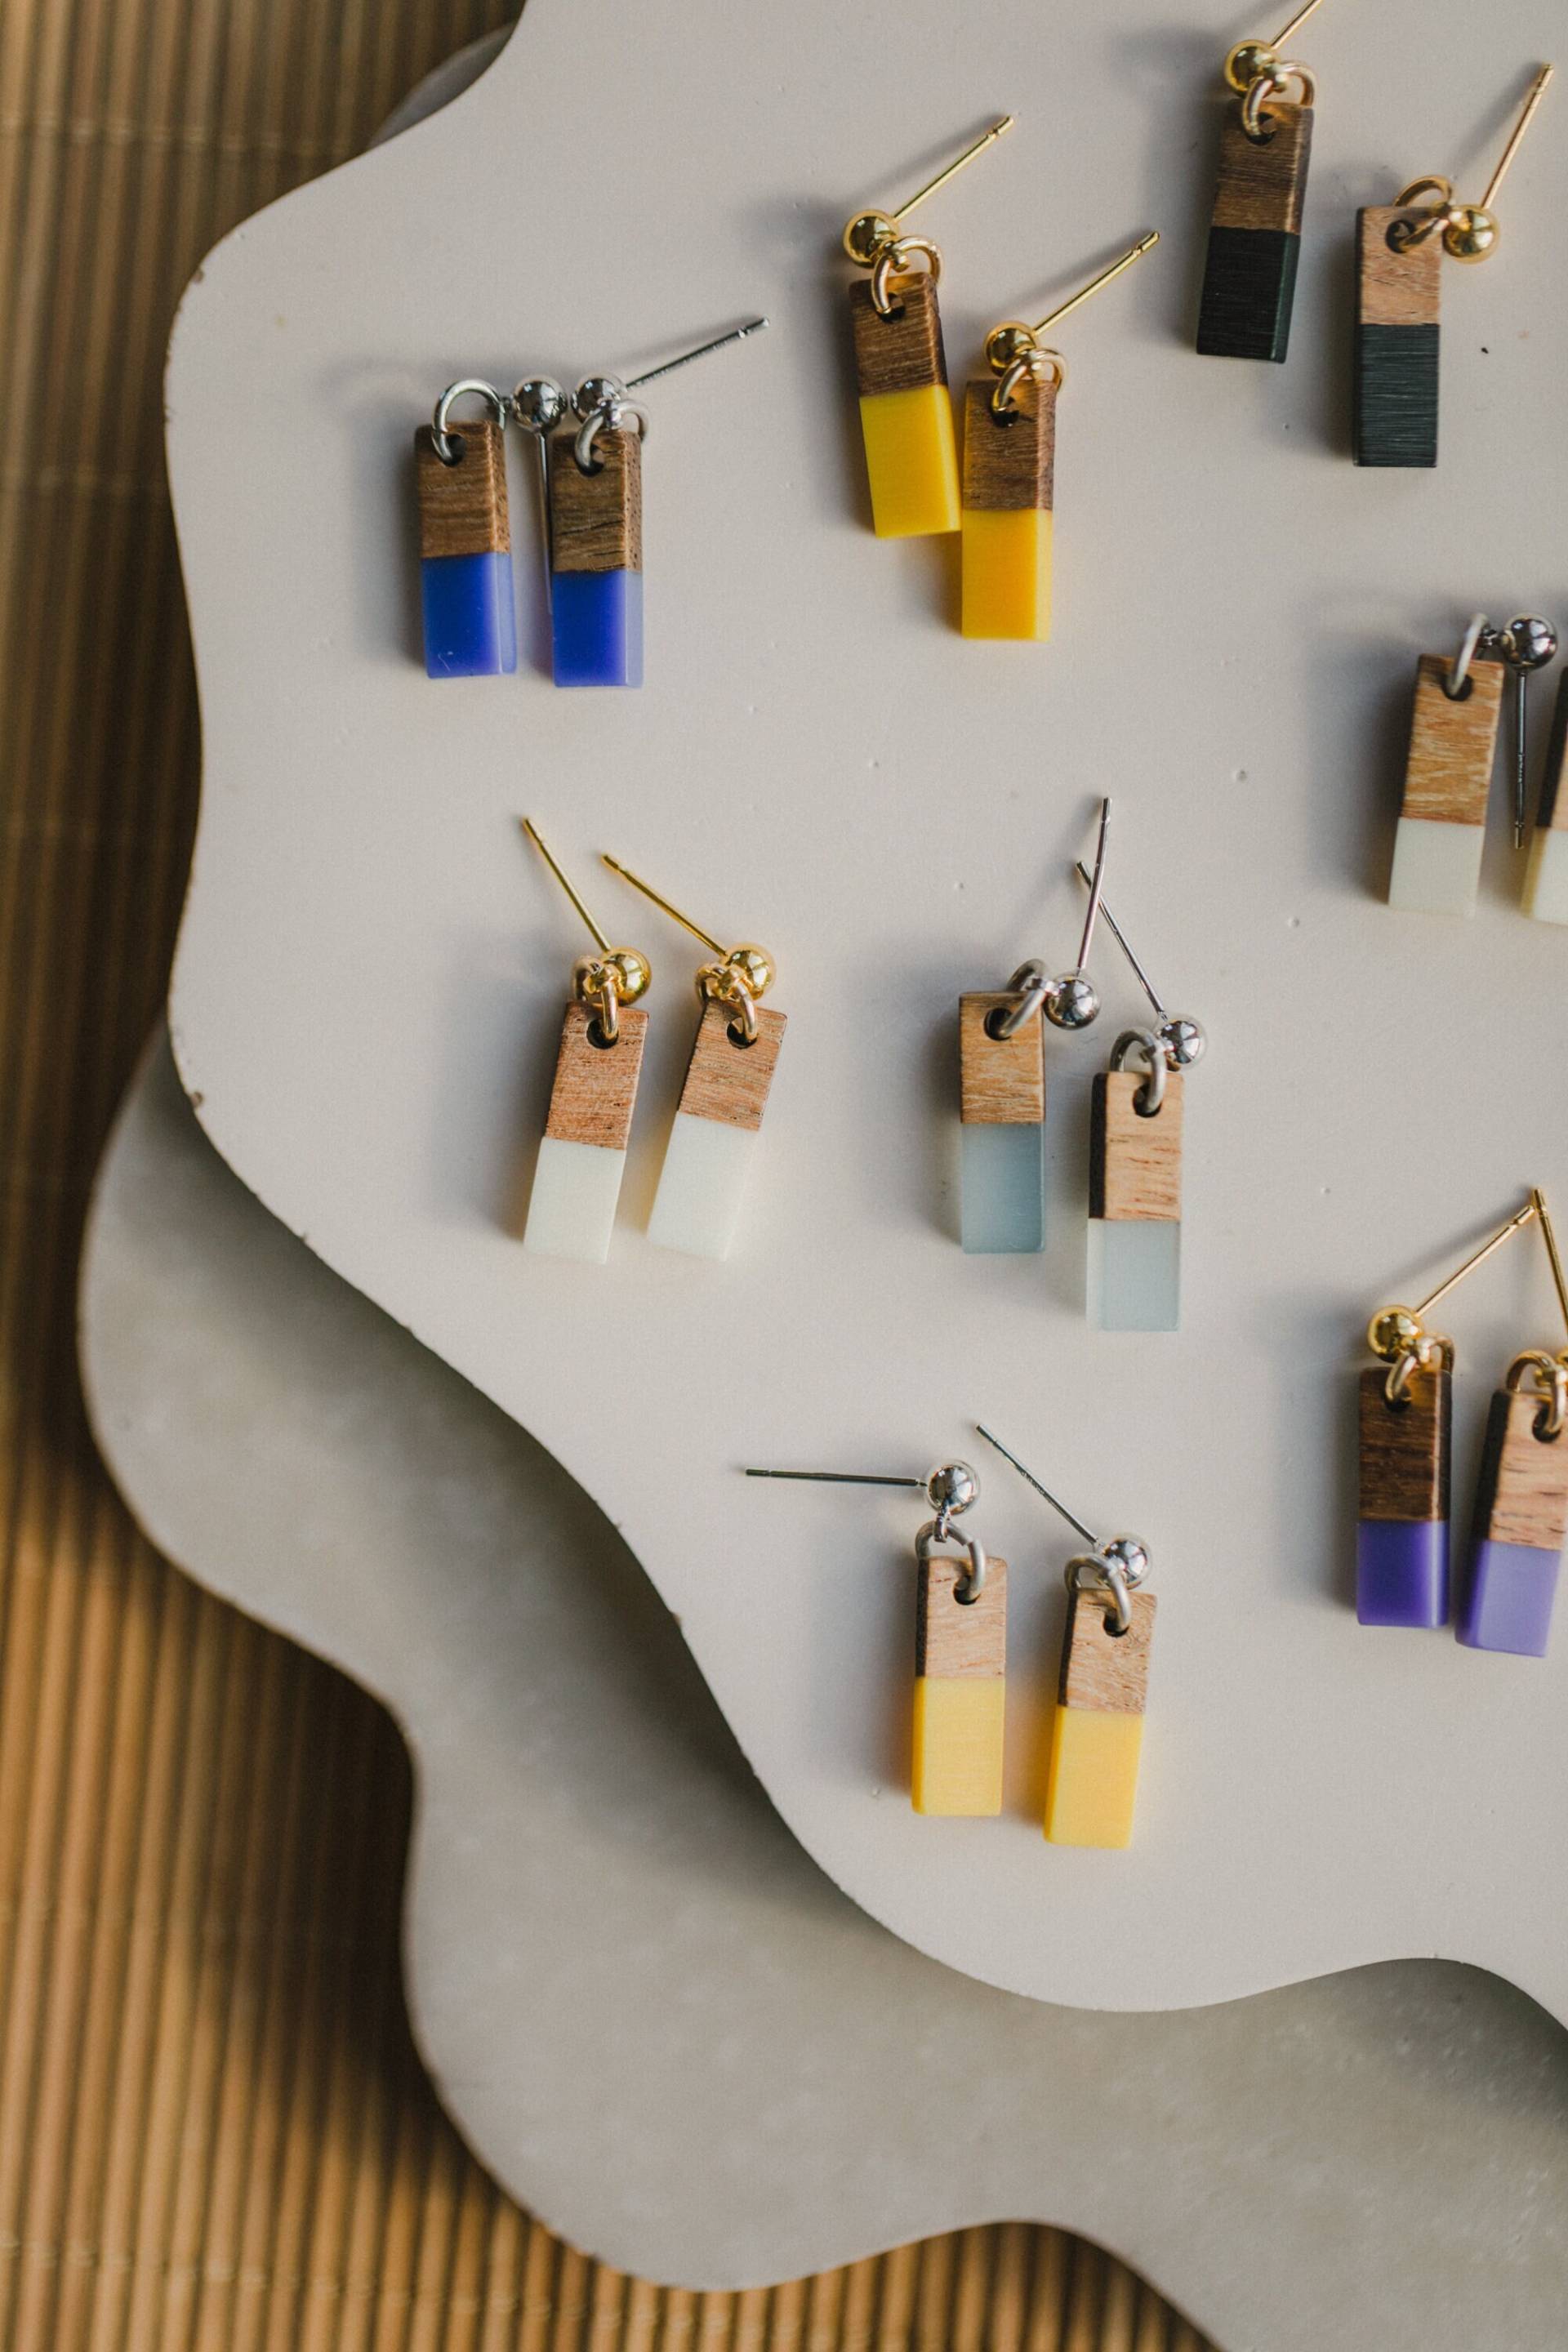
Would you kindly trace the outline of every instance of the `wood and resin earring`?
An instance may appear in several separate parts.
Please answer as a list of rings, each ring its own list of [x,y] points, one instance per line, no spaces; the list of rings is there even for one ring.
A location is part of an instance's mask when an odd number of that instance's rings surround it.
[[[1221,136],[1219,181],[1208,244],[1196,344],[1199,353],[1283,362],[1288,353],[1316,97],[1315,79],[1306,68],[1279,55],[1284,44],[1314,12],[1321,0],[1308,0],[1272,43],[1247,41],[1232,49],[1225,63],[1225,79],[1238,101],[1227,110]]]
[[[1109,797],[1102,802],[1095,868],[1077,967],[1052,978],[1037,959],[1019,966],[1002,992],[964,994],[960,1000],[960,1239],[966,1255],[1037,1254],[1045,1243],[1044,1190],[1046,1091],[1041,1014],[1063,1030],[1083,1030],[1098,1017],[1100,1001],[1086,969],[1100,909],[1110,808]]]
[[[962,634],[973,638],[1047,641],[1051,628],[1057,397],[1067,378],[1062,354],[1039,343],[1039,336],[1120,276],[1159,241],[1159,231],[1151,231],[1121,257],[1033,327],[1009,320],[990,330],[984,347],[992,376],[969,382],[965,394],[962,503]]]
[[[1469,1647],[1540,1657],[1547,1651],[1568,1511],[1568,1358],[1565,1350],[1526,1349],[1515,1358],[1491,1405],[1485,1437],[1467,1587],[1456,1626],[1458,1641]],[[1568,1286],[1545,1199],[1538,1187],[1531,1196],[1564,1322],[1568,1325]]]
[[[978,1431],[1090,1548],[1067,1563],[1068,1613],[1048,1751],[1044,1832],[1053,1843],[1123,1850],[1132,1839],[1156,1601],[1142,1589],[1152,1565],[1148,1547],[1135,1536],[1100,1539],[987,1427]]]
[[[1408,756],[1388,892],[1389,906],[1400,910],[1470,916],[1474,911],[1506,679],[1512,677],[1514,719],[1512,816],[1514,845],[1522,846],[1525,833],[1528,762],[1528,677],[1556,656],[1558,634],[1545,619],[1521,614],[1501,629],[1477,613],[1466,632],[1456,657],[1425,655],[1418,658]]]
[[[903,1488],[922,1491],[935,1516],[921,1528],[913,1544],[918,1570],[910,1796],[914,1811],[925,1816],[995,1817],[1002,1809],[1006,1661],[1006,1563],[952,1524],[978,1500],[980,1481],[969,1464],[955,1462],[942,1465],[924,1477],[751,1468],[748,1477]]]
[[[1184,1075],[1206,1051],[1206,1033],[1194,1019],[1167,1012],[1107,905],[1100,909],[1154,1010],[1158,1027],[1128,1029],[1117,1038],[1107,1071],[1097,1076],[1092,1094],[1087,1292],[1088,1316],[1101,1330],[1176,1331],[1180,1321]],[[1144,1074],[1126,1069],[1128,1057],[1140,1056]],[[1080,863],[1076,872],[1092,890],[1091,876]]]
[[[644,669],[642,450],[648,430],[647,411],[630,396],[650,383],[767,328],[767,318],[760,317],[626,382],[609,373],[585,377],[568,401],[560,385],[544,375],[523,378],[511,397],[511,412],[521,427],[535,437],[541,453],[546,579],[551,617],[553,680],[558,687],[640,687]]]
[[[865,210],[847,221],[841,238],[845,253],[868,277],[850,287],[850,307],[861,422],[875,532],[880,537],[900,537],[948,533],[960,528],[960,493],[955,436],[936,288],[942,267],[941,250],[929,239],[903,235],[907,216],[1013,127],[1010,114],[1001,119],[893,212]]]
[[[1359,1503],[1356,1549],[1357,1620],[1366,1626],[1432,1630],[1447,1622],[1450,1605],[1450,1460],[1452,1339],[1429,1330],[1423,1318],[1537,1213],[1533,1198],[1414,1308],[1394,1304],[1378,1308],[1369,1322],[1366,1340],[1378,1363],[1361,1372],[1359,1383]]]
[[[593,938],[597,953],[577,961],[573,976],[573,999],[565,1011],[546,1125],[537,1160],[523,1238],[524,1248],[535,1254],[598,1264],[607,1259],[624,1170],[646,1037],[647,1012],[632,1009],[651,985],[649,962],[638,950],[611,946],[530,819],[523,818],[522,829],[541,853]]]
[[[1464,262],[1482,261],[1495,249],[1500,231],[1491,206],[1555,69],[1547,64],[1537,74],[1525,106],[1479,205],[1460,205],[1448,178],[1426,174],[1405,187],[1394,205],[1360,211],[1357,226],[1357,316],[1354,352],[1352,436],[1355,463],[1370,467],[1429,468],[1437,465],[1441,267],[1444,254]]]
[[[432,423],[416,433],[416,461],[420,533],[423,635],[427,674],[433,678],[510,674],[517,667],[517,641],[504,449],[508,402],[492,384],[467,378],[447,387],[437,402]],[[455,425],[451,415],[458,401],[481,398],[493,414]]]
[[[603,861],[710,950],[718,961],[702,966],[695,978],[701,1017],[665,1155],[647,1234],[654,1244],[712,1260],[727,1258],[737,1228],[757,1140],[786,1027],[786,1015],[760,1008],[758,1000],[773,986],[776,970],[771,954],[752,942],[726,949],[638,876],[607,854]]]
[[[1560,680],[1538,814],[1531,842],[1523,898],[1524,912],[1536,920],[1568,925],[1568,674]]]

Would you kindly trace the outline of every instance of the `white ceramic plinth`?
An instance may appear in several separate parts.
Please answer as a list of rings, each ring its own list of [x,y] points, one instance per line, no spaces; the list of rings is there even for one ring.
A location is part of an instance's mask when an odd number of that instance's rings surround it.
[[[536,1255],[604,1264],[608,1258],[626,1158],[626,1152],[548,1136],[541,1141],[524,1234],[524,1247]]]
[[[658,1247],[709,1259],[726,1259],[733,1244],[761,1132],[678,1112],[673,1121],[648,1228],[648,1240]]]
[[[1181,1301],[1181,1223],[1175,1220],[1112,1220],[1091,1218],[1088,1222],[1087,1307],[1090,1320],[1102,1331],[1175,1332],[1179,1328]]]
[[[1525,912],[1536,920],[1554,924],[1568,924],[1568,833],[1539,829],[1532,838],[1523,901]]]
[[[1388,905],[1396,910],[1468,917],[1474,915],[1484,845],[1483,827],[1401,816],[1398,822],[1388,892]]]
[[[951,1964],[1051,2000],[1127,2007],[1210,2001],[1356,1961],[1420,1950],[1481,1960],[1568,2014],[1568,1643],[1542,1664],[1366,1637],[1351,1610],[1354,1374],[1371,1306],[1427,1288],[1536,1181],[1568,1185],[1568,1098],[1539,1079],[1557,1056],[1563,933],[1520,919],[1514,860],[1499,840],[1474,924],[1404,925],[1381,900],[1414,653],[1452,642],[1468,610],[1551,609],[1562,584],[1568,323],[1552,224],[1568,215],[1568,140],[1538,134],[1509,179],[1508,305],[1530,333],[1455,338],[1446,355],[1441,475],[1368,475],[1347,455],[1341,215],[1388,183],[1389,93],[1408,81],[1410,23],[1393,11],[1321,10],[1310,29],[1325,105],[1289,367],[1201,361],[1191,340],[1229,30],[1184,0],[1059,11],[868,0],[848,37],[837,0],[609,0],[586,51],[578,0],[532,0],[511,47],[449,111],[248,222],[212,255],[183,309],[168,382],[171,465],[202,680],[205,799],[173,1002],[175,1053],[210,1136],[284,1223],[534,1433],[626,1532],[781,1812],[824,1868],[875,1916]],[[743,1480],[745,1461],[909,1469],[975,1448],[978,1416],[1069,1485],[1079,1513],[1151,1541],[1162,1614],[1134,1850],[1110,1857],[1046,1848],[1021,1744],[1005,1813],[983,1839],[950,1841],[908,1810],[900,1749],[918,1505]],[[1054,644],[969,644],[952,626],[953,546],[879,543],[868,530],[838,233],[853,208],[898,198],[1005,107],[1018,127],[931,206],[955,379],[1004,312],[1039,316],[1146,224],[1163,242],[1064,332]],[[461,373],[636,371],[759,310],[770,332],[648,388],[647,686],[637,693],[559,694],[541,667],[537,544],[522,448],[512,484],[524,649],[515,678],[431,685],[419,664],[410,442],[440,385]],[[615,929],[654,955],[649,1044],[611,1270],[551,1266],[521,1249],[510,1219],[521,1139],[541,1131],[574,919],[516,828],[525,810],[584,879],[601,846],[641,867],[725,938],[764,940],[791,1019],[789,1079],[770,1108],[739,1251],[720,1269],[651,1247],[642,1225],[689,1045],[690,944],[603,873]],[[1063,1039],[1051,1059],[1049,1248],[1026,1262],[966,1256],[957,1244],[955,1002],[1037,954],[1056,971],[1071,959],[1097,795],[1115,794],[1110,902],[1160,985],[1211,1032],[1185,1136],[1186,1286],[1179,1343],[1114,1345],[1082,1313],[1088,1086],[1107,1039],[1147,1012],[1110,942],[1096,946],[1101,1041]],[[1003,1468],[986,1475],[981,1535],[1014,1562],[1019,1741],[1051,1674],[1069,1538]],[[1519,1248],[1467,1287],[1455,1444],[1461,1504],[1491,1377],[1555,1312],[1540,1253]],[[1476,141],[1472,19],[1460,0],[1430,0],[1422,123],[1439,155]],[[1519,58],[1552,55],[1562,0],[1518,0],[1508,23]],[[1530,489],[1499,530],[1498,448],[1531,451]],[[605,1442],[605,1367],[626,1367],[637,1391]]]

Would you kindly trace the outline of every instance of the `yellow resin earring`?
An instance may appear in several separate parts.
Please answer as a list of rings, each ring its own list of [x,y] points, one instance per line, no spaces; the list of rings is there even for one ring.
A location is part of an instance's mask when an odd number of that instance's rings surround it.
[[[941,250],[929,239],[904,236],[903,223],[912,212],[1013,126],[1011,115],[1003,117],[916,193],[890,213],[870,208],[851,217],[842,233],[844,252],[869,276],[849,289],[860,415],[875,531],[880,537],[901,537],[949,533],[959,529],[960,501],[956,446],[936,289],[942,265]]]
[[[965,395],[962,499],[962,633],[967,637],[1045,642],[1051,629],[1057,397],[1067,377],[1061,353],[1039,344],[1040,335],[1120,276],[1159,241],[1159,231],[1151,231],[1111,265],[1033,327],[1009,320],[994,328],[985,339],[984,354],[992,374],[969,382]]]

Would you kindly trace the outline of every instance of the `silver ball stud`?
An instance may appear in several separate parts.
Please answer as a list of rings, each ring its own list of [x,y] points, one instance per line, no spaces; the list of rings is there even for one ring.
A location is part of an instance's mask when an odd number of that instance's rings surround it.
[[[1200,1060],[1206,1049],[1206,1034],[1200,1024],[1187,1016],[1168,1016],[1160,1023],[1157,1034],[1165,1050],[1169,1065],[1177,1070],[1190,1067]]]
[[[625,396],[625,387],[619,379],[611,374],[587,376],[580,382],[573,395],[573,406],[579,418],[585,420],[595,411],[605,409]]]
[[[1047,1018],[1057,1027],[1070,1031],[1080,1030],[1091,1024],[1100,1012],[1100,1001],[1097,991],[1086,973],[1079,971],[1057,976],[1047,983],[1042,1001],[1043,1009]]]
[[[521,427],[542,435],[552,432],[566,414],[568,405],[565,393],[554,380],[542,376],[521,380],[513,393],[513,410]]]
[[[1107,1565],[1120,1568],[1130,1589],[1139,1587],[1147,1577],[1152,1562],[1148,1549],[1139,1538],[1120,1535],[1100,1548],[1100,1557]]]
[[[932,1471],[928,1479],[926,1489],[929,1501],[934,1510],[957,1515],[970,1507],[978,1498],[980,1488],[977,1474],[968,1464],[960,1461],[943,1465]]]
[[[1549,622],[1537,616],[1522,615],[1510,622],[1507,635],[1510,643],[1510,660],[1519,669],[1528,671],[1543,667],[1554,658],[1559,649],[1559,635]]]

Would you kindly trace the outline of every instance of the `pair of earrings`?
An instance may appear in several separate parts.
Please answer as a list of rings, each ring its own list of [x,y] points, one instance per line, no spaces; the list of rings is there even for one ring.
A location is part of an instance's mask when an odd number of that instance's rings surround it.
[[[903,233],[908,215],[1013,126],[1006,115],[894,211],[863,210],[847,221],[841,238],[846,254],[868,276],[849,288],[859,412],[875,532],[884,538],[961,533],[961,630],[970,638],[1044,642],[1051,635],[1056,406],[1067,373],[1062,354],[1041,344],[1040,335],[1117,278],[1160,240],[1153,231],[1034,326],[1006,320],[989,331],[983,348],[989,373],[967,383],[961,474],[937,292],[942,257],[932,240]]]
[[[1527,827],[1528,767],[1528,677],[1556,656],[1560,641],[1552,623],[1525,614],[1499,628],[1479,613],[1472,617],[1455,657],[1422,655],[1417,663],[1408,753],[1388,892],[1388,904],[1399,910],[1469,916],[1474,912],[1506,682],[1513,686],[1512,839],[1522,847]],[[1537,826],[1523,893],[1525,911],[1539,920],[1568,922],[1568,796],[1560,790],[1568,750],[1568,684],[1560,689]]]
[[[1272,43],[1247,40],[1230,50],[1223,73],[1236,99],[1222,129],[1218,185],[1208,245],[1197,337],[1199,353],[1284,362],[1289,347],[1316,99],[1313,73],[1280,52],[1321,2],[1308,0]],[[1479,206],[1460,205],[1447,178],[1426,173],[1405,187],[1392,205],[1363,208],[1357,216],[1357,309],[1352,383],[1354,457],[1363,466],[1431,467],[1436,460],[1441,257],[1474,263],[1494,252],[1500,234],[1493,205],[1554,69],[1540,68],[1521,115]]]
[[[923,1815],[978,1818],[1001,1814],[1004,1791],[1007,1564],[954,1524],[979,1500],[980,1480],[969,1464],[952,1461],[924,1477],[752,1468],[747,1476],[921,1490],[934,1514],[914,1538],[917,1591],[910,1787],[913,1809]],[[1068,1608],[1051,1721],[1043,1827],[1048,1842],[1069,1845],[1124,1849],[1131,1840],[1156,1601],[1142,1589],[1152,1564],[1147,1545],[1132,1536],[1099,1539],[998,1438],[978,1423],[978,1431],[1090,1548],[1066,1563]]]
[[[550,609],[553,678],[557,687],[639,686],[643,677],[642,448],[648,434],[648,412],[631,395],[656,380],[767,327],[761,317],[625,383],[609,374],[584,377],[571,397],[549,376],[526,377],[509,396],[481,378],[465,378],[447,387],[436,404],[432,423],[416,433],[424,639],[427,673],[433,678],[514,673],[518,649],[503,432],[510,422],[533,437],[538,455],[545,588]],[[454,423],[458,403],[482,400],[488,415]]]
[[[652,984],[650,961],[639,950],[612,946],[530,819],[521,824],[590,932],[597,952],[578,960],[563,1027],[547,1119],[532,1183],[522,1243],[534,1254],[593,1263],[607,1260],[626,1162],[646,1035],[647,1015],[638,1003]],[[606,855],[603,862],[709,948],[714,959],[696,974],[700,1021],[665,1154],[647,1235],[655,1244],[702,1257],[723,1259],[731,1244],[786,1024],[785,1016],[759,1004],[775,979],[773,957],[753,943],[725,949],[635,873]]]
[[[1103,801],[1094,872],[1074,868],[1089,893],[1076,968],[1050,978],[1038,960],[1021,964],[1002,992],[965,994],[960,998],[961,1241],[966,1254],[1037,1254],[1044,1246],[1046,1076],[1043,1019],[1067,1032],[1082,1031],[1098,1019],[1101,1002],[1087,969],[1097,922],[1102,915],[1153,1008],[1156,1026],[1123,1030],[1094,1084],[1091,1110],[1087,1292],[1089,1319],[1105,1330],[1173,1331],[1179,1328],[1183,1135],[1184,1073],[1203,1056],[1207,1037],[1197,1021],[1168,1012],[1101,896],[1111,803]]]
[[[1568,1289],[1544,1198],[1537,1188],[1525,1206],[1417,1307],[1385,1306],[1369,1322],[1367,1342],[1379,1362],[1361,1374],[1357,1614],[1363,1625],[1437,1629],[1450,1616],[1450,1439],[1453,1341],[1429,1329],[1424,1318],[1438,1301],[1533,1217],[1540,1224],[1564,1320],[1568,1324]],[[1468,1571],[1456,1627],[1457,1639],[1469,1647],[1541,1657],[1546,1652],[1568,1509],[1568,1351],[1531,1348],[1515,1356],[1493,1400],[1483,1445]]]

